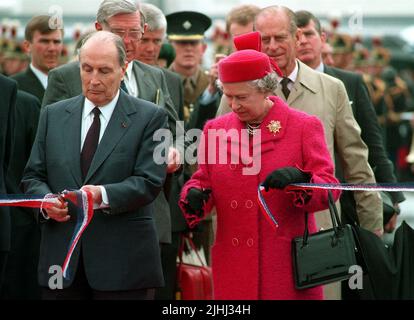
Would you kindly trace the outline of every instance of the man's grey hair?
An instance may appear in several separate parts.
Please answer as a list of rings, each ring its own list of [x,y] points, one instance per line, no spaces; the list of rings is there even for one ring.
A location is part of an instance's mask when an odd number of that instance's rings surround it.
[[[295,37],[298,28],[297,26],[296,17],[295,13],[290,9],[284,6],[280,6],[274,5],[275,6],[270,6],[262,9],[256,16],[254,25],[256,25],[256,21],[263,15],[267,15],[277,13],[280,11],[284,12],[287,17],[289,21],[289,31],[293,37],[294,35]]]
[[[250,81],[248,81],[248,85],[249,85],[260,92],[265,93],[273,93],[275,92],[278,85],[278,77],[276,73],[275,72],[271,72],[264,76],[263,78]],[[223,85],[220,80],[217,80],[217,85],[220,89],[221,90],[223,89]]]
[[[162,30],[166,32],[167,25],[167,21],[164,14],[163,13],[159,8],[151,4],[147,3],[142,3],[140,7],[143,14],[144,14],[146,23],[147,23],[148,27],[147,31],[155,31]]]
[[[139,11],[141,19],[141,28],[144,28],[145,21],[145,17],[140,9],[139,1],[125,0],[104,0],[101,4],[98,10],[97,15],[97,23],[108,25],[108,19],[116,15],[123,14],[131,14],[135,13]]]
[[[99,38],[100,41],[103,42],[111,43],[115,45],[118,55],[118,60],[121,67],[125,66],[126,62],[127,62],[126,55],[126,50],[122,38],[115,34],[110,32],[104,31],[94,31],[85,37],[79,50],[79,58],[81,58],[81,56],[82,50],[84,46],[90,39],[95,38]]]

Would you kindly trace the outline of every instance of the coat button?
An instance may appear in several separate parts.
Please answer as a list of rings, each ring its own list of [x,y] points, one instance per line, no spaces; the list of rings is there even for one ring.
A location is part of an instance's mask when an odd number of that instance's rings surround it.
[[[247,200],[245,203],[246,208],[250,209],[251,208],[253,207],[253,202],[251,200]]]
[[[234,201],[231,201],[231,207],[232,209],[236,209],[238,206],[238,204],[236,200],[232,200]]]
[[[247,241],[247,245],[248,247],[252,247],[254,243],[254,240],[251,238],[250,237]]]
[[[239,240],[237,238],[233,238],[232,240],[232,244],[235,248],[236,247],[239,245]]]
[[[231,170],[235,170],[237,168],[237,164],[230,164],[229,166]]]

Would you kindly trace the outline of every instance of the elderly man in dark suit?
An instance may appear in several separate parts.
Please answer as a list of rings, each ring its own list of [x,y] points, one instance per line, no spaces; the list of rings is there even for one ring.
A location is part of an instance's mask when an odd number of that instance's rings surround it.
[[[325,73],[342,81],[345,86],[355,118],[361,128],[361,136],[363,140],[367,145],[369,152],[368,160],[371,166],[374,170],[376,181],[383,183],[393,183],[397,182],[392,163],[387,157],[382,136],[375,111],[361,75],[325,65],[322,60],[322,53],[323,45],[326,40],[326,35],[322,32],[320,22],[313,14],[307,11],[297,11],[296,15],[298,26],[302,31],[303,35],[297,53],[298,59],[313,69]],[[355,207],[355,202],[350,191],[342,193],[341,202],[342,211],[351,214],[355,220],[358,220]],[[396,213],[391,217],[384,217],[384,231],[391,232],[396,228]],[[403,192],[390,192],[389,194],[396,206],[405,199]],[[341,166],[338,160],[337,165]]]
[[[0,74],[0,89],[1,93],[0,106],[0,194],[5,194],[6,190],[5,181],[6,171],[9,159],[11,143],[10,136],[11,138],[11,130],[10,126],[11,116],[15,106],[17,87],[16,83]],[[10,214],[8,208],[0,207],[0,291],[2,286],[3,274],[5,269],[7,258],[7,254],[10,249]]]
[[[19,89],[27,92],[35,96],[42,101],[48,82],[48,74],[50,70],[58,66],[61,53],[63,49],[63,31],[62,27],[57,29],[52,28],[50,23],[53,18],[47,15],[39,15],[32,18],[25,27],[25,37],[24,46],[26,51],[30,53],[31,62],[28,68],[24,71],[11,77],[17,81]]]
[[[128,65],[122,87],[131,95],[154,103],[162,107],[168,113],[168,124],[175,142],[175,148],[170,148],[169,153],[168,174],[177,171],[183,158],[184,140],[184,127],[178,122],[178,116],[171,98],[163,72],[159,69],[136,60],[134,60],[139,49],[138,44],[146,28],[143,18],[138,6],[127,0],[104,0],[98,10],[95,26],[96,30],[102,30],[109,31],[120,36],[123,40],[126,50]],[[42,104],[45,105],[79,95],[82,90],[78,62],[73,62],[55,69],[49,75],[49,84]],[[161,243],[171,243],[171,220],[169,212],[163,209],[159,210],[159,207],[165,207],[165,200],[162,194],[156,198],[155,220],[159,239]]]
[[[85,299],[149,299],[153,297],[154,289],[163,285],[163,280],[158,241],[153,218],[153,201],[160,191],[166,176],[166,159],[158,158],[156,150],[161,144],[153,139],[157,129],[167,129],[167,116],[165,111],[151,103],[131,96],[119,89],[126,70],[126,52],[121,38],[111,33],[103,31],[94,34],[87,38],[80,52],[81,77],[83,94],[45,107],[40,118],[38,132],[22,182],[26,192],[33,194],[57,193],[65,189],[82,189],[92,192],[94,202],[95,214],[74,253],[68,272],[76,276],[63,280],[63,290],[52,290],[47,288],[50,275],[48,271],[50,266],[62,264],[76,221],[75,213],[67,203],[57,203],[55,207],[46,210],[46,222],[42,224],[42,236],[40,252],[39,273],[40,284],[44,287],[44,299],[78,298]]]

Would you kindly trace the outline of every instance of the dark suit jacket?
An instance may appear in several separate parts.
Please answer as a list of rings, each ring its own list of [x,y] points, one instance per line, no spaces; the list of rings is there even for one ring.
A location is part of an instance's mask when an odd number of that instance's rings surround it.
[[[34,96],[24,91],[18,90],[17,94],[16,107],[13,113],[13,117],[12,121],[13,127],[11,152],[10,152],[12,161],[10,161],[7,171],[6,182],[7,192],[11,194],[22,194],[23,192],[20,187],[20,183],[24,169],[29,158],[33,143],[35,138],[39,117],[41,104],[39,100]],[[18,226],[32,224],[35,222],[32,210],[18,207],[11,207],[13,225]]]
[[[385,149],[380,129],[375,111],[361,75],[354,73],[327,66],[324,66],[324,72],[329,75],[341,80],[344,84],[348,95],[355,118],[361,128],[361,136],[363,140],[367,145],[369,152],[368,160],[375,174],[376,181],[380,183],[391,183],[397,181],[394,172],[393,164],[388,158]],[[405,198],[402,192],[391,192],[390,194],[394,203],[403,201]],[[353,197],[348,197],[345,192],[343,198],[345,207],[349,208],[350,202],[354,208],[355,205]]]
[[[17,90],[17,84],[13,81],[0,74],[0,89],[1,93],[0,104],[0,194],[6,194],[5,176],[10,157],[11,137],[12,128],[10,127],[12,114],[15,107],[15,103]],[[5,207],[0,207],[0,251],[8,251],[10,248],[10,218],[9,209]],[[0,264],[0,273],[2,267]]]
[[[166,175],[166,164],[156,164],[153,158],[154,150],[159,143],[153,141],[153,135],[156,130],[167,127],[167,117],[164,110],[146,101],[132,97],[121,91],[118,102],[93,159],[91,166],[84,181],[82,181],[80,162],[80,151],[81,117],[84,100],[82,95],[45,107],[41,114],[36,139],[22,181],[25,191],[31,194],[41,194],[60,192],[65,189],[79,189],[83,184],[104,185],[108,195],[111,210],[96,210],[92,220],[75,251],[69,269],[70,274],[75,274],[81,246],[87,279],[92,289],[104,291],[132,290],[162,286],[163,281],[158,240],[153,219],[153,201],[161,189]],[[39,267],[39,281],[42,286],[47,286],[50,275],[48,271],[51,265],[62,265],[76,220],[72,206],[69,209],[72,216],[69,222],[63,223],[48,220],[41,225],[42,234]],[[63,287],[68,287],[72,282],[64,280]]]
[[[39,99],[41,102],[45,93],[45,90],[40,81],[37,77],[33,72],[29,66],[26,70],[16,74],[10,77],[19,83],[18,84],[18,89],[21,90],[25,91],[33,95]]]
[[[180,136],[185,133],[183,128],[176,130],[180,125],[175,123],[178,121],[178,116],[172,101],[170,95],[163,72],[158,68],[153,67],[135,60],[133,68],[138,86],[139,98],[155,103],[164,108],[168,115],[168,124],[172,133],[174,140],[178,142],[178,147],[184,150],[184,138],[180,139],[176,139],[178,134]],[[79,62],[73,62],[54,69],[49,73],[48,86],[42,104],[44,106],[58,101],[76,96],[82,93]],[[167,243],[171,242],[171,219],[168,204],[164,196],[162,194],[156,199],[157,203],[155,214],[156,224],[159,236],[160,242]],[[159,100],[157,101],[157,93],[160,89]]]
[[[161,70],[162,70],[165,76],[167,85],[176,111],[178,115],[179,120],[184,121],[183,107],[184,103],[184,98],[183,87],[182,83],[181,76],[176,73],[171,71],[167,69],[162,68]]]

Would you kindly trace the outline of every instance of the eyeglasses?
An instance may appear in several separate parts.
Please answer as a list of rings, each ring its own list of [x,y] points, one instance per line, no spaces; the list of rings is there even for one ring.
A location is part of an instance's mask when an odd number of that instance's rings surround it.
[[[115,34],[119,36],[123,39],[128,35],[129,38],[136,41],[140,40],[142,38],[143,32],[140,30],[130,30],[116,29],[112,29],[111,27],[110,31]]]

